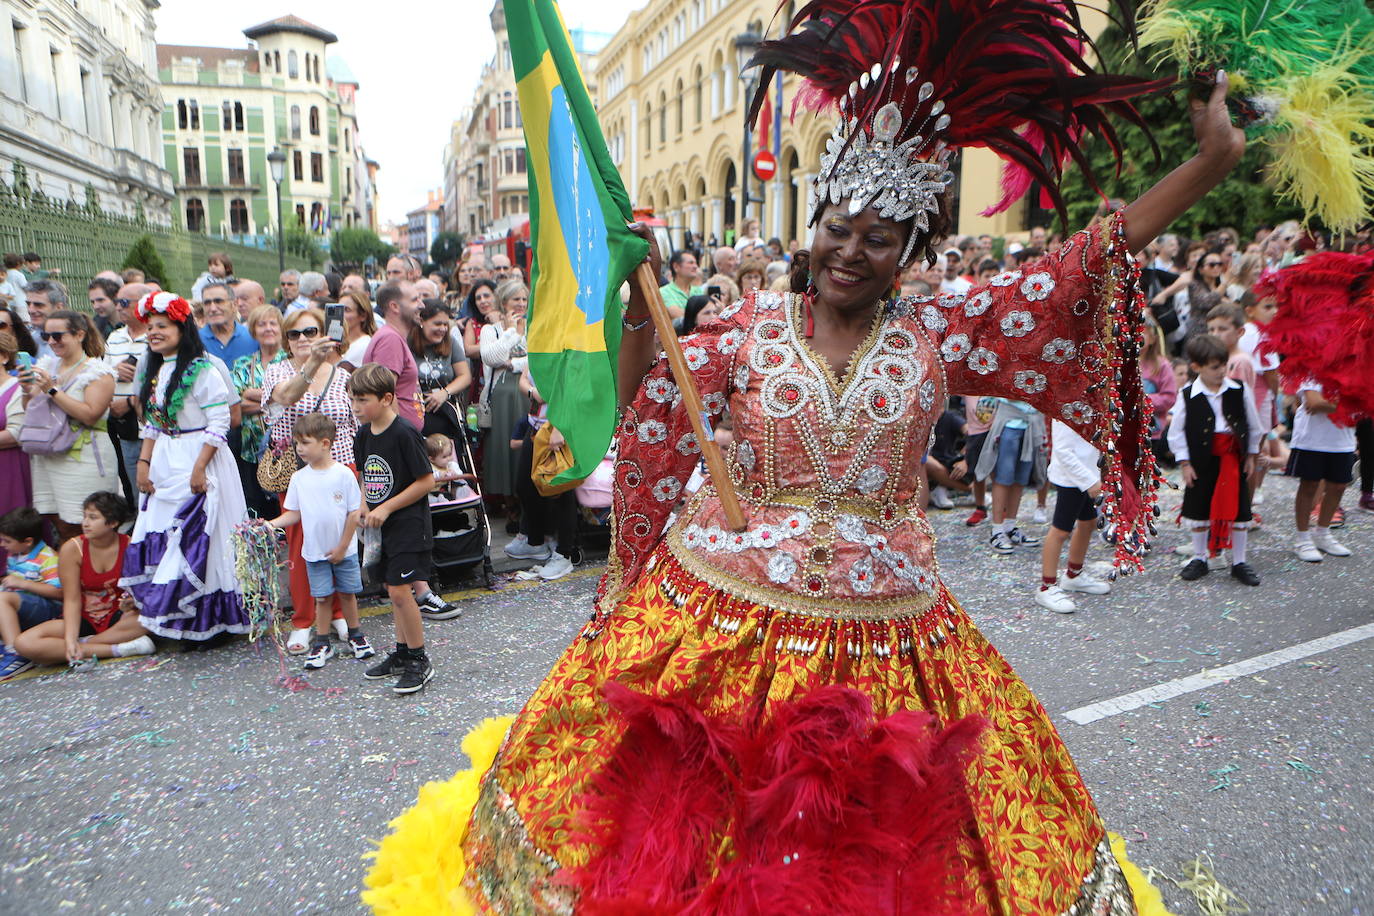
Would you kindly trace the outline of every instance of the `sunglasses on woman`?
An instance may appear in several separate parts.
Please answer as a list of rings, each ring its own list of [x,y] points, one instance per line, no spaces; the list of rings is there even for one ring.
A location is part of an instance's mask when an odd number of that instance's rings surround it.
[[[316,326],[310,326],[302,328],[294,328],[286,332],[287,340],[297,340],[303,337],[309,339],[313,339],[320,334],[320,328]]]
[[[40,331],[39,335],[42,340],[46,342],[54,340],[60,340],[66,335],[72,333],[69,331],[58,331],[54,332]]]

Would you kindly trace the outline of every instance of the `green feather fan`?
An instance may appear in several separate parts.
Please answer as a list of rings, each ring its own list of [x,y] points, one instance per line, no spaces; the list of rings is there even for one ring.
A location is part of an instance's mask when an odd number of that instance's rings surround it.
[[[1268,145],[1273,153],[1272,175],[1279,195],[1298,203],[1309,214],[1334,229],[1351,229],[1369,219],[1369,199],[1374,193],[1374,18],[1362,0],[1160,0],[1146,7],[1139,43],[1176,62],[1181,72],[1209,77],[1217,69],[1225,69],[1233,87],[1232,109],[1258,140]]]

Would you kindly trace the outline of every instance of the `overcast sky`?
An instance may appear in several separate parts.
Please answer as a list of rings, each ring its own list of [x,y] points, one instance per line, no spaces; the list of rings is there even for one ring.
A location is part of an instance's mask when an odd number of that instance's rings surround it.
[[[343,58],[360,83],[358,102],[361,140],[369,157],[380,163],[381,221],[403,221],[405,212],[425,202],[426,189],[443,189],[442,156],[452,122],[470,100],[484,64],[494,56],[494,42],[488,18],[493,0],[369,0],[238,0],[224,8],[201,0],[162,0],[156,36],[159,43],[247,48],[242,29],[292,13],[336,34],[340,40],[329,48],[329,55]],[[613,32],[646,0],[561,0],[560,5],[567,27]]]

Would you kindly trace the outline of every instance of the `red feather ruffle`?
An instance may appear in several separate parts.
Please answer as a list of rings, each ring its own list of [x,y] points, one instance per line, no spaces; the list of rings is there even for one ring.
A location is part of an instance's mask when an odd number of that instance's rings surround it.
[[[1266,275],[1256,287],[1256,296],[1275,296],[1278,307],[1275,318],[1262,329],[1261,351],[1281,355],[1280,373],[1290,394],[1309,378],[1320,384],[1327,399],[1338,399],[1338,408],[1330,417],[1337,425],[1352,426],[1361,416],[1374,416],[1374,287],[1374,256],[1324,252],[1310,254],[1291,266]]]
[[[955,880],[961,841],[969,837],[973,817],[963,777],[986,722],[973,716],[943,728],[926,712],[901,712],[875,723],[869,697],[852,689],[826,686],[797,701],[771,707],[768,719],[760,723],[705,716],[688,698],[654,698],[610,681],[604,695],[625,720],[626,730],[618,750],[592,783],[578,837],[598,849],[589,864],[568,874],[581,891],[579,913],[740,916],[786,913],[970,916],[975,912]]]

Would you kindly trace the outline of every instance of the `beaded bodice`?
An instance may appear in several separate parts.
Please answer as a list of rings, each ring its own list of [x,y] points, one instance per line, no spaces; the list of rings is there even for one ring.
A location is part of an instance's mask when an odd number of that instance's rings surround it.
[[[912,302],[883,305],[843,378],[837,378],[825,359],[812,350],[802,332],[805,302],[797,295],[766,292],[757,294],[751,326],[722,334],[718,345],[720,356],[733,361],[733,386],[728,401],[735,437],[727,453],[731,473],[749,524],[744,532],[729,531],[713,488],[703,488],[679,516],[669,535],[669,546],[681,561],[706,576],[780,606],[840,600],[872,604],[875,612],[890,602],[934,595],[938,579],[931,527],[919,506],[920,464],[944,392],[940,355],[916,319]]]
[[[730,531],[710,481],[667,523],[701,454],[665,358],[649,371],[639,396],[621,417],[614,486],[615,548],[602,589],[601,614],[609,613],[662,539],[684,567],[727,594],[794,613],[854,619],[885,619],[936,605],[943,593],[929,524],[919,504],[920,468],[935,420],[949,394],[1005,397],[1025,402],[1073,427],[1105,455],[1103,516],[1117,528],[1119,558],[1136,563],[1153,506],[1153,473],[1141,421],[1144,398],[1135,361],[1141,305],[1119,215],[1072,236],[1057,253],[1018,270],[1002,273],[964,295],[915,296],[880,305],[871,332],[839,379],[803,335],[806,300],[798,295],[759,290],[724,310],[718,320],[680,341],[707,413],[713,421],[729,406],[735,439],[727,450],[728,469],[746,516],[745,531]]]

